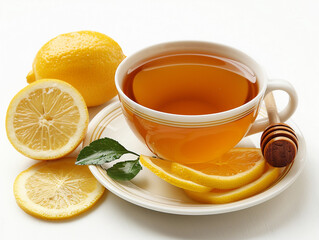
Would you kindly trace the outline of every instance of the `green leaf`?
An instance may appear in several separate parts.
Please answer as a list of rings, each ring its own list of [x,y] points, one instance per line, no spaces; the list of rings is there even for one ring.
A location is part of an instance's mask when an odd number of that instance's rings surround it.
[[[119,162],[115,164],[110,168],[106,170],[108,175],[113,179],[116,180],[120,180],[125,181],[133,179],[139,172],[142,168],[142,167],[139,162],[139,157],[138,159],[129,161]]]
[[[84,148],[82,149],[77,158],[76,164],[79,165],[99,165],[113,161],[118,159],[123,155],[129,153],[139,156],[136,153],[129,151],[125,148],[118,142],[115,140],[106,137],[106,138],[99,139],[94,141]]]

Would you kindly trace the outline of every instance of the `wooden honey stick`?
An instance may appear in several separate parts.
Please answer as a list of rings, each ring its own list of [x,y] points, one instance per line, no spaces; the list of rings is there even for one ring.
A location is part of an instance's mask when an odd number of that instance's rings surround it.
[[[274,97],[271,91],[264,99],[268,115],[270,125],[265,129],[262,135],[260,144],[262,153],[267,162],[271,165],[275,167],[284,167],[291,163],[294,159],[297,153],[298,149],[298,139],[293,129],[288,125],[281,122],[278,113]]]

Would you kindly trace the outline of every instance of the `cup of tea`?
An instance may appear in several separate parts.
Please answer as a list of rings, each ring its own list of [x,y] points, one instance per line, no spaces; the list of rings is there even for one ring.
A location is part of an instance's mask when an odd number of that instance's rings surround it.
[[[124,115],[128,124],[138,138],[145,143],[150,150],[160,158],[185,164],[209,162],[225,153],[235,146],[244,137],[262,131],[267,127],[269,120],[265,118],[256,120],[262,102],[265,95],[274,90],[282,90],[289,94],[289,101],[287,105],[279,114],[281,121],[286,121],[293,113],[297,106],[297,95],[295,90],[289,82],[281,80],[269,80],[265,72],[257,62],[244,53],[231,47],[215,43],[198,41],[178,41],[159,44],[145,48],[126,58],[119,66],[115,75],[115,82]]]

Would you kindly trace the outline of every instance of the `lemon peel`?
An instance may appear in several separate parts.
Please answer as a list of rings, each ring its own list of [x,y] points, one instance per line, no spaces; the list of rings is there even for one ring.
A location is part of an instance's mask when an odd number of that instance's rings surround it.
[[[114,80],[115,72],[119,64],[125,57],[121,48],[118,43],[108,36],[99,32],[91,31],[78,31],[59,35],[43,45],[37,53],[32,65],[32,69],[27,76],[27,82],[30,83],[45,78],[53,78],[62,80],[67,82],[77,89],[81,93],[88,107],[96,106],[104,103],[113,98],[117,93]]]

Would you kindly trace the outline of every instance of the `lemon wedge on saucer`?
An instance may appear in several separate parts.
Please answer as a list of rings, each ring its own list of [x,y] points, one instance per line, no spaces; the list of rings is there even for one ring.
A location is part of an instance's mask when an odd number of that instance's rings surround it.
[[[174,162],[172,163],[171,170],[173,174],[196,183],[213,188],[224,189],[231,189],[243,186],[259,178],[263,173],[265,165],[265,161],[261,153],[260,149],[254,148],[236,148],[232,149],[221,157],[216,159],[213,161],[206,163],[184,165]]]
[[[250,197],[259,193],[269,187],[278,177],[280,173],[280,169],[268,166],[265,169],[265,171],[261,177],[251,183],[239,188],[231,190],[227,190],[213,189],[212,191],[205,193],[200,193],[188,190],[184,190],[187,196],[196,201],[203,203],[217,204],[221,204],[233,202],[246,198]]]
[[[156,175],[167,182],[175,186],[180,188],[185,189],[196,192],[209,192],[212,188],[187,180],[175,175],[175,174],[171,172],[171,162],[155,158],[142,155],[140,157],[140,163],[146,167]]]

